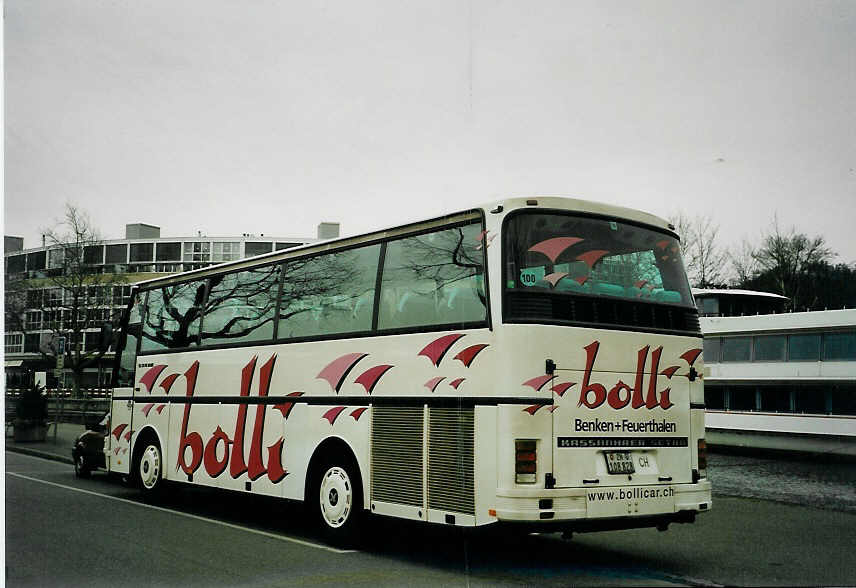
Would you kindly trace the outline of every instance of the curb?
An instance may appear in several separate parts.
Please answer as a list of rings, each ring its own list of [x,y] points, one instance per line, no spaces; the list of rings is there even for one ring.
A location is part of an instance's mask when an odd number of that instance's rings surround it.
[[[38,450],[16,446],[11,446],[7,445],[5,448],[6,451],[18,453],[40,458],[72,465],[74,463],[70,455],[67,457],[56,454]]]

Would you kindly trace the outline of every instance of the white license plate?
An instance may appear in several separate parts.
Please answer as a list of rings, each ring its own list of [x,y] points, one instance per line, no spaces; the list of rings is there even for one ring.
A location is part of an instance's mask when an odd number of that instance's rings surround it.
[[[624,451],[605,451],[604,454],[606,460],[607,470],[609,474],[631,474],[636,473],[630,452]]]

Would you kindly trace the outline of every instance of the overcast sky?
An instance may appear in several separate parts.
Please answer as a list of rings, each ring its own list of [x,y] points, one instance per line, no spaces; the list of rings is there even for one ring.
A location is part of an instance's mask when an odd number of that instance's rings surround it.
[[[5,0],[5,234],[23,236],[27,247],[35,246],[68,201],[87,210],[105,238],[123,238],[125,223],[143,222],[162,226],[162,236],[258,234],[313,237],[320,221],[340,221],[345,235],[514,195],[568,195],[638,208],[667,217],[679,212],[710,216],[720,227],[721,246],[736,244],[744,237],[756,241],[777,214],[780,225],[824,236],[843,261],[856,262],[856,2],[760,1],[416,1],[34,0]]]

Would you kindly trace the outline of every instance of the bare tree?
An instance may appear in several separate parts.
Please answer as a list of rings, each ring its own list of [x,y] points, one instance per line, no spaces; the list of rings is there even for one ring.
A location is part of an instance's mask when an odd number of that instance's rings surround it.
[[[29,290],[39,294],[35,297],[43,313],[43,322],[57,337],[62,336],[66,338],[64,357],[65,368],[72,372],[74,396],[79,396],[84,370],[97,364],[106,351],[98,346],[86,348],[84,344],[84,333],[109,321],[114,323],[117,318],[112,310],[112,290],[114,286],[125,282],[124,276],[103,273],[96,263],[87,263],[86,253],[103,245],[86,212],[73,205],[66,204],[63,219],[53,228],[45,232],[45,239],[48,246],[47,278],[28,282]],[[56,349],[42,348],[42,352],[50,355],[56,353]]]
[[[719,246],[717,241],[719,225],[714,223],[709,216],[700,216],[690,219],[685,213],[681,212],[670,220],[681,238],[680,247],[686,270],[692,286],[702,288],[708,288],[723,283],[725,279],[727,264],[729,257],[727,252]]]
[[[793,226],[786,234],[781,230],[777,219],[774,219],[771,229],[753,255],[762,273],[766,273],[772,281],[777,292],[789,298],[793,309],[800,309],[811,305],[813,301],[804,299],[804,278],[810,266],[831,260],[836,254],[827,246],[824,238],[820,236],[811,238],[802,233],[797,233]]]
[[[756,276],[759,271],[759,265],[756,256],[756,249],[748,240],[743,239],[739,249],[730,250],[728,256],[735,274],[733,282],[737,285],[744,285]]]

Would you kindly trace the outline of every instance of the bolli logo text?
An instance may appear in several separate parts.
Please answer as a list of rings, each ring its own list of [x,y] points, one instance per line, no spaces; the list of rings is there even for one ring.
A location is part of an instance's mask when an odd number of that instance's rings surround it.
[[[635,378],[633,387],[619,380],[608,392],[605,385],[590,381],[600,344],[599,341],[595,341],[584,347],[587,355],[586,364],[578,405],[594,409],[600,406],[605,402],[614,409],[621,409],[629,405],[634,409],[646,408],[650,410],[659,407],[665,410],[674,405],[669,398],[671,387],[658,392],[656,388],[660,360],[663,348],[658,346],[651,354],[652,363],[648,378],[647,394],[644,390],[645,370],[650,346],[646,346],[638,351]],[[662,375],[670,379],[675,372],[667,369]]]

